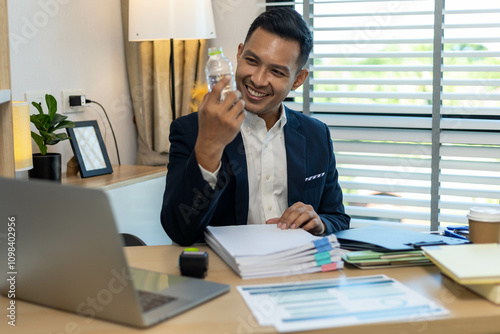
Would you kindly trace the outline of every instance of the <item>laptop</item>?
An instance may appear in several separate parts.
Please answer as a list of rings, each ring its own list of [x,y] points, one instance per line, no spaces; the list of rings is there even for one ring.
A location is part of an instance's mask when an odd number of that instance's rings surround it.
[[[0,178],[0,265],[1,271],[0,292],[8,297],[11,288],[9,278],[15,276],[15,298],[83,315],[91,319],[97,318],[138,327],[148,327],[178,314],[229,291],[230,286],[194,278],[166,274],[128,267],[123,251],[122,238],[118,233],[110,204],[105,193],[101,190],[67,186],[46,181],[22,181]],[[7,256],[11,246],[15,247],[15,258]]]

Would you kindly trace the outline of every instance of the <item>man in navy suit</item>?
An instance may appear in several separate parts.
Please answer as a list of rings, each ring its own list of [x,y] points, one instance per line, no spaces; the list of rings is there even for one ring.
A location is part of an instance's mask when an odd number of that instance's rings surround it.
[[[301,228],[315,235],[327,234],[349,228],[350,217],[345,213],[329,129],[324,123],[287,108],[282,103],[290,91],[299,88],[308,76],[308,70],[303,68],[312,49],[312,35],[306,23],[296,11],[284,7],[265,12],[254,20],[243,43],[238,46],[236,77],[237,91],[230,92],[221,103],[220,96],[223,87],[228,84],[229,78],[223,78],[204,98],[198,112],[178,119],[171,124],[170,140],[171,144],[166,187],[161,215],[162,226],[173,241],[181,245],[189,245],[203,240],[203,233],[207,226],[258,224],[275,224],[280,229]]]

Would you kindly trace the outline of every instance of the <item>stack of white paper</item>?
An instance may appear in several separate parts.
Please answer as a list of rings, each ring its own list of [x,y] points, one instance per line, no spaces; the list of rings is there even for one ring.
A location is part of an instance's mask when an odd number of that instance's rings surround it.
[[[209,246],[239,275],[243,278],[252,278],[293,275],[307,273],[336,270],[343,268],[343,262],[340,255],[339,244],[334,234],[324,237],[317,237],[301,229],[293,229],[282,230],[273,225],[243,225],[239,226],[208,227],[205,233],[205,238]]]

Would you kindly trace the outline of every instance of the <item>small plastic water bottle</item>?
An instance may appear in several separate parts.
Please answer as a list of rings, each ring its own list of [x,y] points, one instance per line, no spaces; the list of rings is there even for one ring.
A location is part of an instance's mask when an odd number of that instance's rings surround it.
[[[235,83],[233,67],[229,59],[224,56],[223,51],[221,46],[217,47],[209,48],[208,52],[209,58],[206,65],[206,77],[209,91],[212,91],[213,88],[224,76],[229,75],[232,77],[231,81],[224,87],[221,93],[221,101],[224,99],[228,92],[236,90],[236,83]]]

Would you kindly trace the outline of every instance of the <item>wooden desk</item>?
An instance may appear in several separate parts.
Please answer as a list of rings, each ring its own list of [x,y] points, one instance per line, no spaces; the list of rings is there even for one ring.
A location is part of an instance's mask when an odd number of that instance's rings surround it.
[[[205,246],[198,248],[209,251],[209,272],[206,279],[232,285],[230,292],[151,328],[142,330],[100,320],[87,318],[17,300],[17,328],[8,327],[6,317],[1,318],[0,333],[41,333],[50,334],[73,333],[97,333],[116,334],[139,333],[173,333],[177,334],[188,333],[276,333],[273,327],[259,327],[245,303],[234,287],[238,285],[332,278],[346,276],[362,276],[376,274],[385,274],[396,279],[418,292],[438,302],[450,311],[450,315],[443,319],[431,320],[416,318],[406,322],[386,323],[321,330],[313,333],[368,333],[372,334],[405,333],[425,334],[432,333],[498,333],[500,329],[500,308],[460,286],[443,277],[435,266],[428,266],[374,270],[363,270],[348,268],[338,272],[317,273],[291,277],[243,280],[231,271],[221,259]],[[177,259],[183,247],[169,245],[165,246],[131,247],[125,248],[127,258],[131,266],[173,274],[178,274]],[[8,301],[7,297],[1,297],[0,302],[4,311]]]

